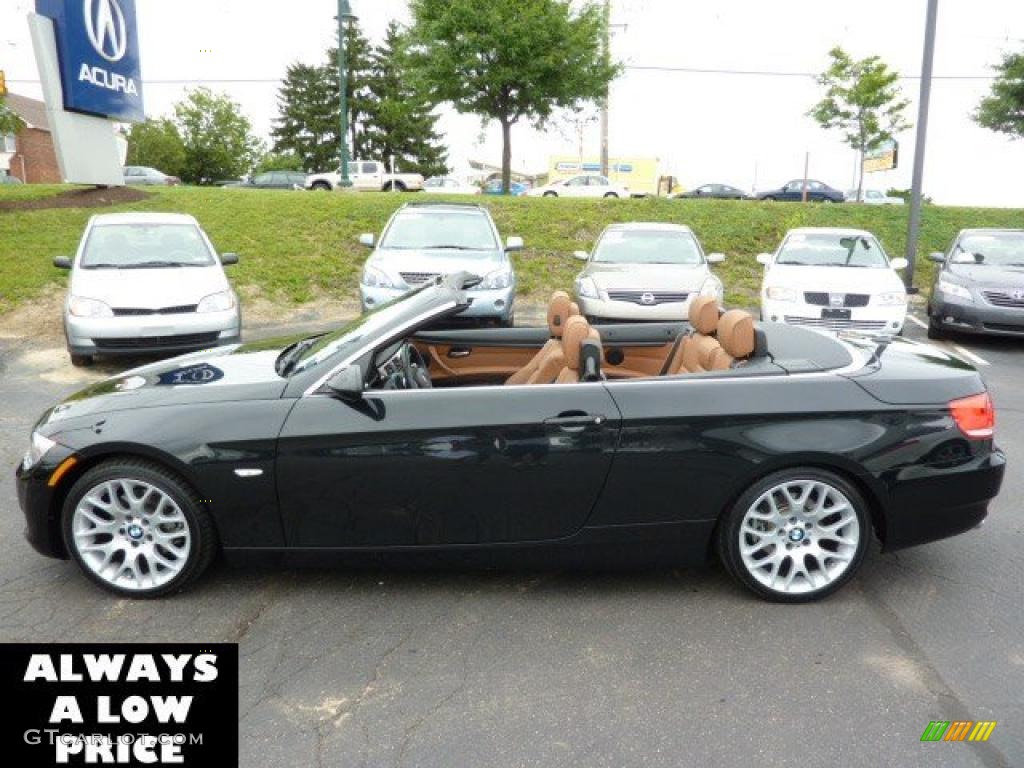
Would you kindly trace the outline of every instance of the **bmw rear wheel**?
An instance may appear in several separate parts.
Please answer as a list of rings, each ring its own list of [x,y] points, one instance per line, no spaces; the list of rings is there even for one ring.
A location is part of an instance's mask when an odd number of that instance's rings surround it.
[[[717,543],[720,558],[731,575],[761,597],[778,602],[799,603],[821,598],[836,591],[852,577],[863,561],[870,532],[870,522],[866,504],[859,492],[842,478],[830,472],[808,468],[796,468],[775,473],[757,482],[741,496],[719,525]]]
[[[155,597],[178,591],[195,579],[210,565],[216,548],[216,538],[212,521],[193,491],[180,478],[148,460],[118,459],[103,463],[87,471],[73,486],[65,502],[63,522],[64,540],[68,551],[89,578],[107,590],[125,597]]]

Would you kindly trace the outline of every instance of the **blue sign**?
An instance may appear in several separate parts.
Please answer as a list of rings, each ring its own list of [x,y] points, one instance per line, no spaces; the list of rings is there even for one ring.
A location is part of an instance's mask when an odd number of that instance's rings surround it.
[[[54,23],[65,109],[127,122],[144,120],[140,58],[137,30],[135,0],[36,0],[36,12],[52,19]]]

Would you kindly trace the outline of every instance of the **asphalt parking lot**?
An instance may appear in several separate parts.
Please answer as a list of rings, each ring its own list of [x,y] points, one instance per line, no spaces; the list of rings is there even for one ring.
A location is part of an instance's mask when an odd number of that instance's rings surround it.
[[[947,541],[884,556],[874,549],[856,580],[826,602],[792,608],[763,603],[731,583],[720,568],[643,573],[275,571],[218,567],[187,594],[149,603],[114,599],[90,585],[71,563],[40,558],[24,543],[12,476],[34,421],[49,404],[115,368],[79,372],[66,363],[61,349],[30,340],[0,340],[0,485],[0,641],[227,641],[240,643],[241,765],[250,766],[557,766],[738,766],[1024,766],[1024,523],[1024,482],[1016,458],[1024,454],[1024,341],[962,338],[940,343],[978,365],[997,402],[997,441],[1011,458],[1003,489],[984,528]],[[998,720],[988,744],[918,742],[930,720]],[[906,335],[923,340],[924,329],[911,322]]]

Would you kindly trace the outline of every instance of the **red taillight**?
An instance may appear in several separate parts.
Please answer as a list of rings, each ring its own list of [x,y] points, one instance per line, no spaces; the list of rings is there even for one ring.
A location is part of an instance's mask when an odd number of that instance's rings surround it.
[[[979,394],[954,400],[949,403],[950,411],[959,428],[968,438],[977,439],[991,438],[994,434],[995,412],[990,395],[986,392]]]

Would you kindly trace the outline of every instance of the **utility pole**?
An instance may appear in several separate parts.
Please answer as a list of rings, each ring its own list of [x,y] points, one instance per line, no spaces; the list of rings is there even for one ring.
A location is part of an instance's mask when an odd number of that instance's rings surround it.
[[[808,199],[808,187],[809,165],[809,159],[810,155],[809,151],[805,151],[805,160],[803,177],[802,192],[801,198],[803,203],[806,203]]]
[[[607,177],[609,173],[609,109],[608,105],[610,88],[610,83],[605,96],[601,104],[600,119],[600,174]],[[610,61],[611,28],[610,22],[611,14],[611,0],[604,0],[604,24],[605,28],[604,53],[605,64]]]
[[[916,293],[917,289],[913,285],[920,225],[924,161],[933,64],[938,0],[928,0],[919,99],[919,104],[908,228],[906,257],[908,264],[904,277],[908,293]]]
[[[349,177],[348,117],[347,90],[348,74],[346,58],[345,44],[346,40],[345,27],[345,22],[353,22],[358,18],[352,14],[349,0],[338,0],[338,63],[340,90],[340,178],[339,185],[344,188],[351,187],[352,183]]]

